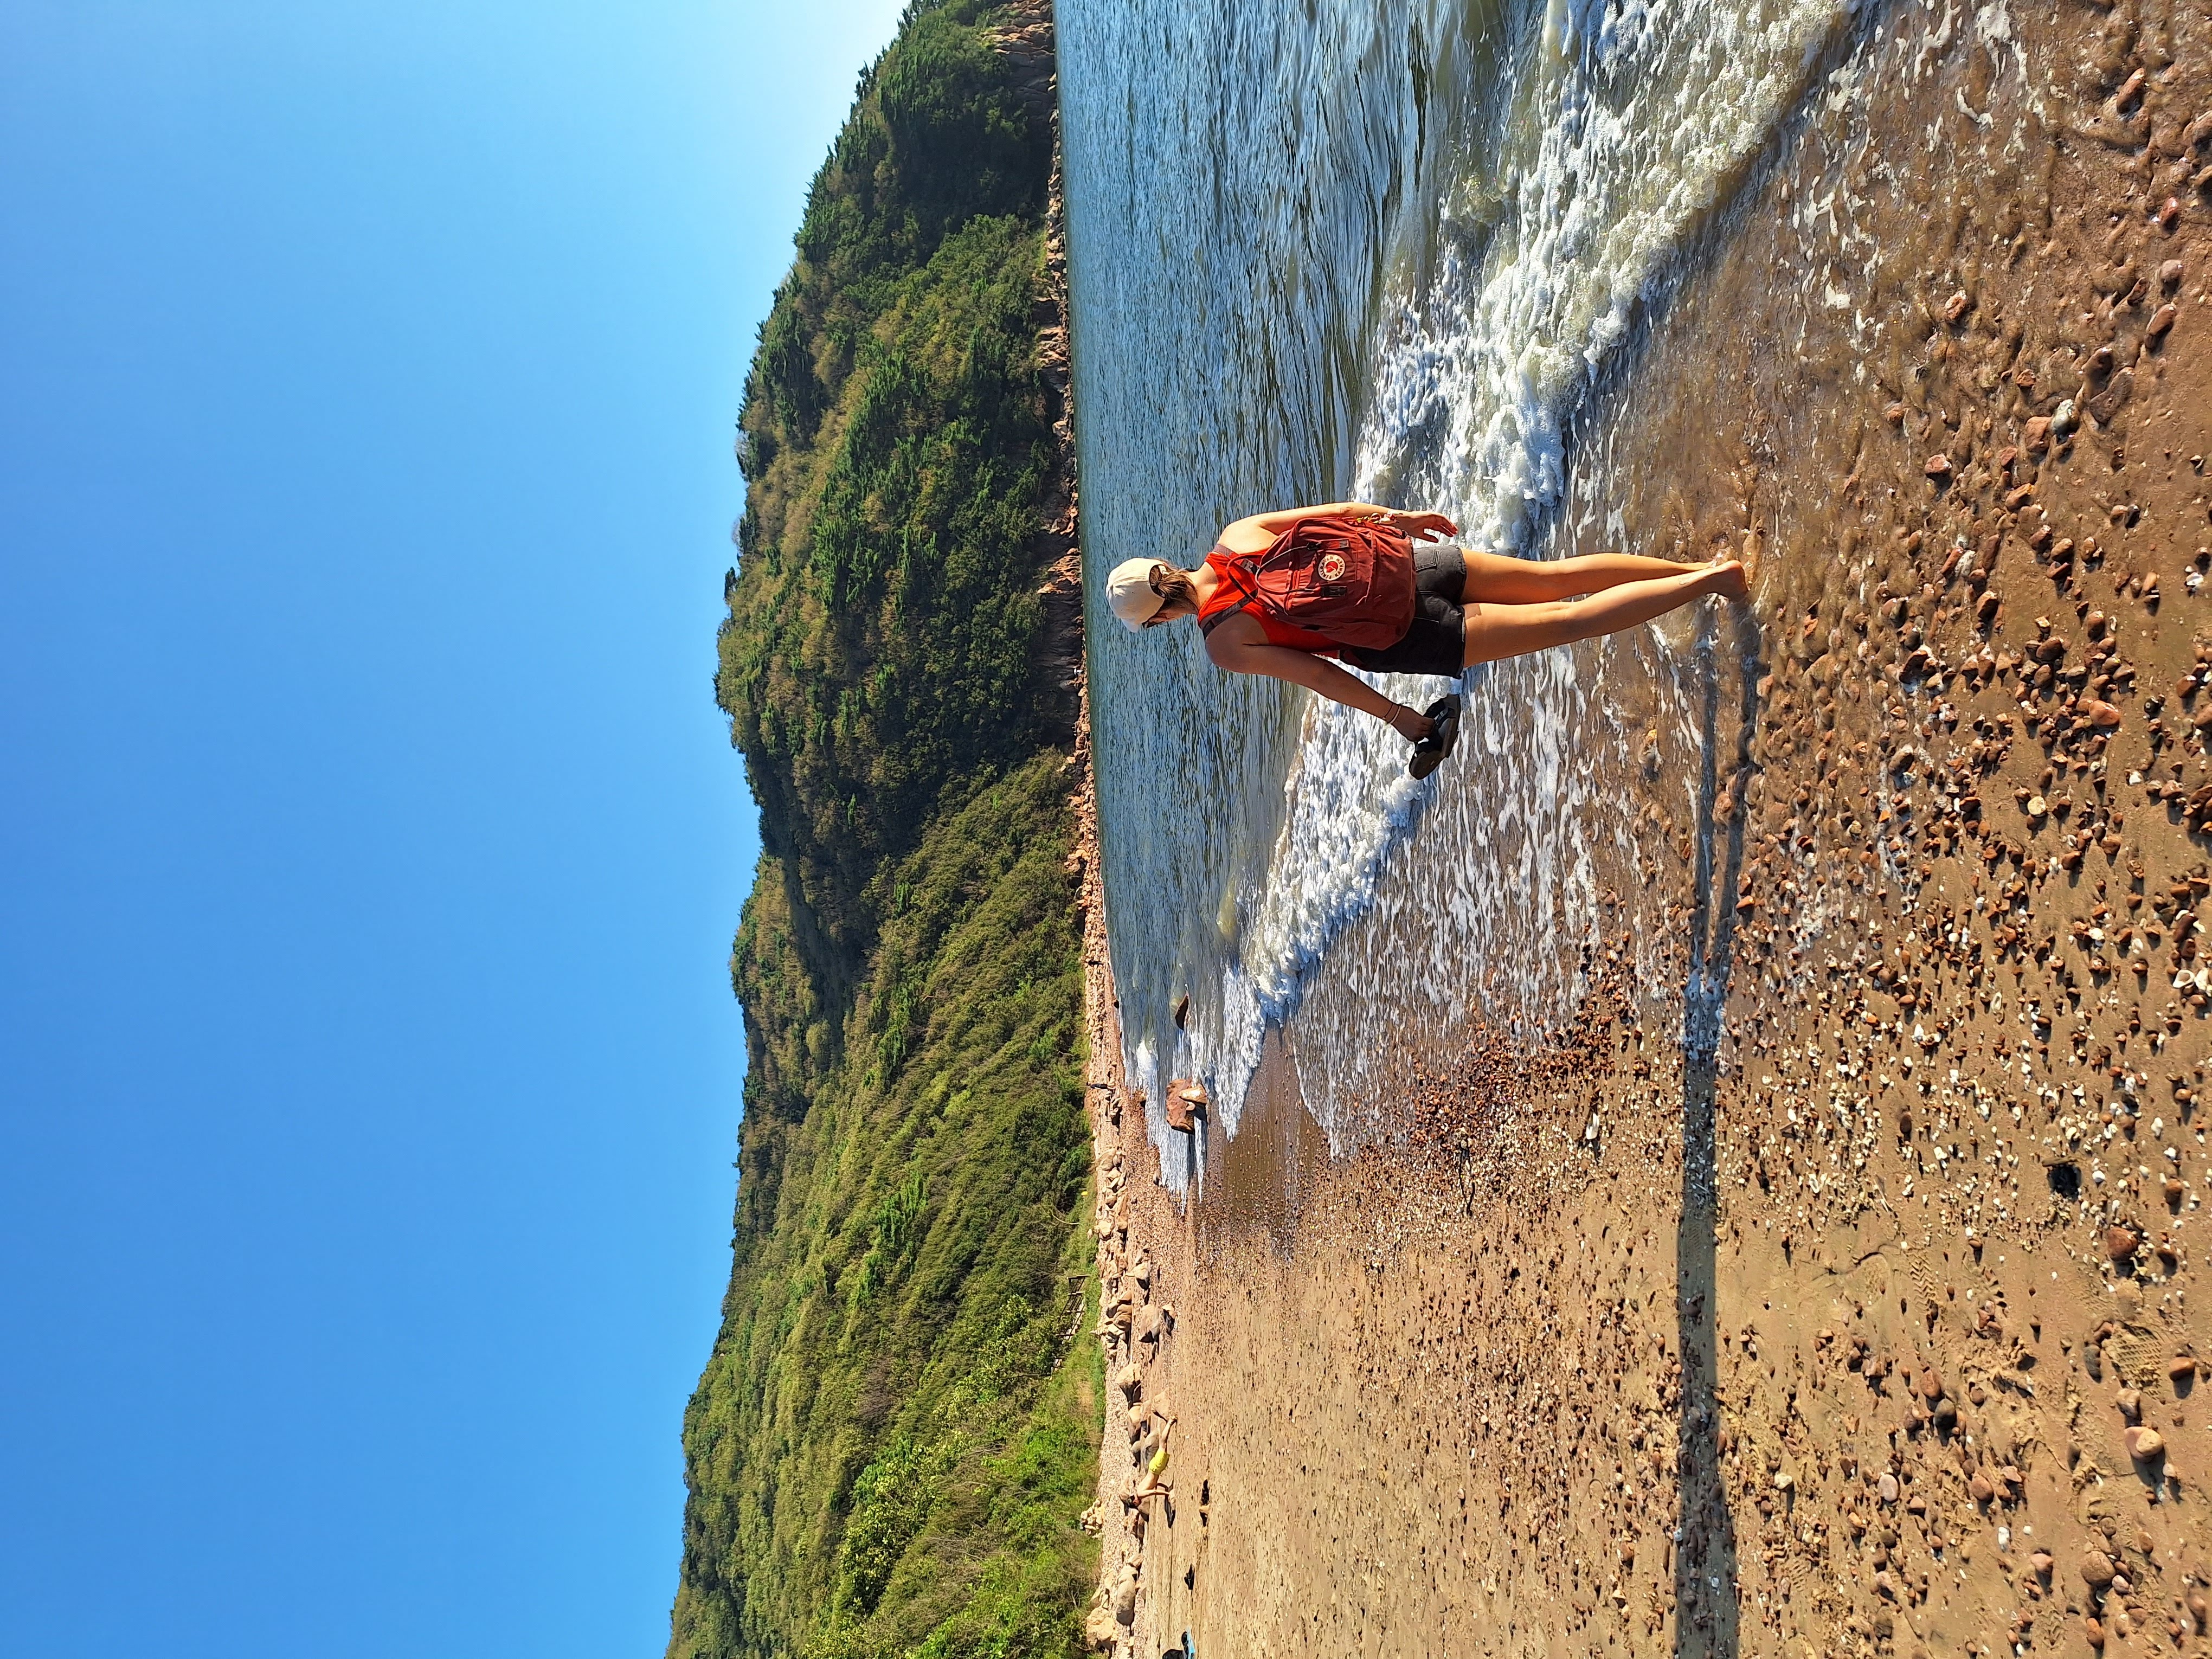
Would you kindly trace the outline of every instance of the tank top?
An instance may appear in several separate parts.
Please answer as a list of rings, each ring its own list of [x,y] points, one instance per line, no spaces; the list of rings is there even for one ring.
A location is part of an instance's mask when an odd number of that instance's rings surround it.
[[[1256,605],[1245,606],[1245,612],[1259,623],[1268,644],[1319,655],[1335,656],[1341,647],[1322,635],[1297,627],[1269,614]],[[1231,610],[1244,595],[1230,570],[1230,562],[1238,556],[1218,543],[1204,561],[1218,577],[1213,593],[1197,615],[1202,629],[1208,619]]]

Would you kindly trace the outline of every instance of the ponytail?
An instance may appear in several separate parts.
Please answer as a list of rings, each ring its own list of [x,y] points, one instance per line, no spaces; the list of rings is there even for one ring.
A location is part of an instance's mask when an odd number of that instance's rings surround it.
[[[1162,597],[1163,604],[1145,625],[1150,627],[1173,619],[1169,608],[1179,602],[1188,604],[1190,613],[1194,614],[1199,608],[1198,597],[1189,573],[1167,565],[1156,569],[1151,579],[1152,588]]]

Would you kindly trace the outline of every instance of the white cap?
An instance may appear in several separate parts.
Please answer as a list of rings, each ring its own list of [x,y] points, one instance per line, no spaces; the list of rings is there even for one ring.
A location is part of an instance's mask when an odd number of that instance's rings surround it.
[[[1119,563],[1109,574],[1107,584],[1107,599],[1110,609],[1133,631],[1141,630],[1166,601],[1151,586],[1152,572],[1164,562],[1155,557],[1134,557]]]

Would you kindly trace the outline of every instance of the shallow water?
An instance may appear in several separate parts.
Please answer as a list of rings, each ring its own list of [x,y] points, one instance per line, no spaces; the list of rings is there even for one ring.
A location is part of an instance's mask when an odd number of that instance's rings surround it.
[[[1266,1030],[1299,1011],[1293,1035],[1304,1097],[1334,1137],[1379,1090],[1400,1036],[1479,1012],[1493,1022],[1540,1028],[1571,1003],[1606,894],[1672,844],[1633,812],[1618,783],[1657,751],[1699,752],[1720,656],[1756,649],[1725,621],[1691,612],[1629,637],[1475,671],[1459,757],[1425,785],[1403,777],[1403,744],[1378,722],[1207,665],[1193,628],[1127,635],[1098,598],[1105,571],[1135,551],[1194,562],[1223,520],[1271,506],[1351,495],[1452,513],[1471,543],[1541,557],[1611,546],[1684,556],[1714,550],[1682,539],[1704,510],[1674,512],[1650,428],[1618,446],[1649,356],[1650,319],[1694,295],[1703,248],[1729,234],[1724,210],[1787,126],[1847,104],[1867,75],[1910,72],[1907,47],[1830,0],[1480,6],[1316,3],[1293,13],[1241,0],[1198,6],[1068,0],[1059,17],[1094,716],[1109,923],[1132,1077],[1157,1103],[1170,1075],[1203,1077],[1231,1130]],[[1850,253],[1850,193],[1816,188],[1852,160],[1815,156],[1806,182],[1808,270]],[[1996,7],[1921,15],[1916,27],[2004,32]],[[1672,419],[1695,410],[1681,362],[1669,371]],[[1446,685],[1405,680],[1393,694],[1423,703]],[[1686,810],[1703,781],[1693,766],[1680,780]]]

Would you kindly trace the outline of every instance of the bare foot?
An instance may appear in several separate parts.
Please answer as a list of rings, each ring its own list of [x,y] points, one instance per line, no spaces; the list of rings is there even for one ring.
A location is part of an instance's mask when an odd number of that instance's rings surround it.
[[[1748,580],[1745,566],[1735,558],[1715,560],[1711,566],[1714,580],[1709,591],[1728,599],[1740,600],[1748,597]]]
[[[1747,583],[1757,583],[1765,549],[1765,537],[1762,526],[1755,518],[1741,538],[1740,561],[1744,568]]]

